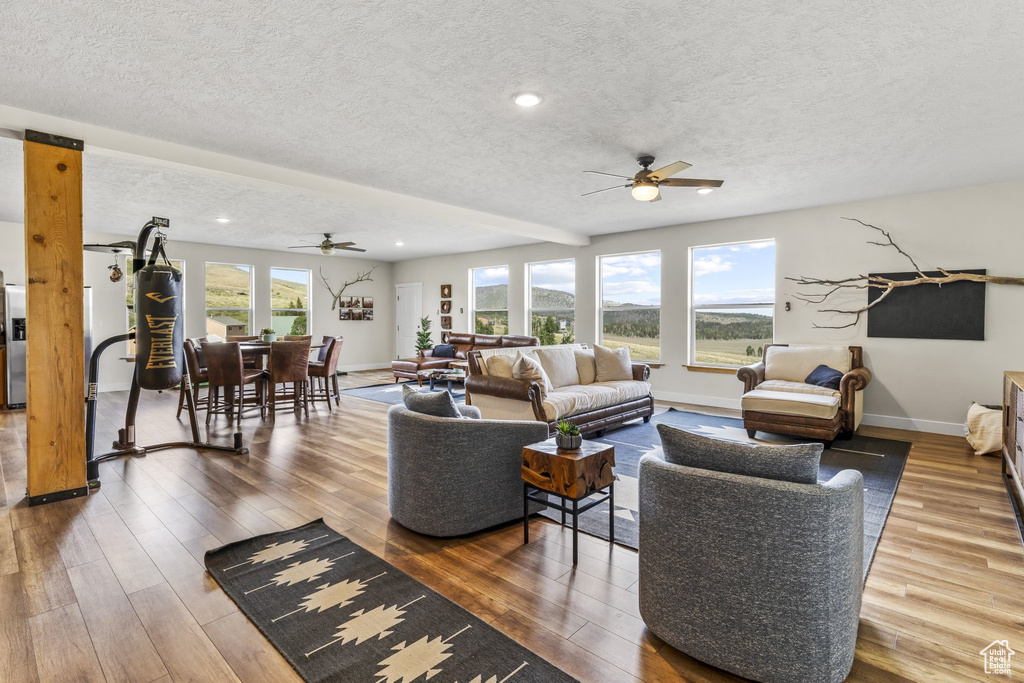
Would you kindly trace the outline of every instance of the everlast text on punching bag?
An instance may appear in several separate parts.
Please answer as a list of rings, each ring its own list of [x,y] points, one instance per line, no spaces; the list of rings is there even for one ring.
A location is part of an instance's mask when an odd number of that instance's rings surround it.
[[[169,264],[155,264],[155,253],[149,263],[134,273],[136,327],[136,375],[140,388],[150,390],[164,390],[175,386],[182,380],[184,363],[183,351],[182,288],[182,274]]]

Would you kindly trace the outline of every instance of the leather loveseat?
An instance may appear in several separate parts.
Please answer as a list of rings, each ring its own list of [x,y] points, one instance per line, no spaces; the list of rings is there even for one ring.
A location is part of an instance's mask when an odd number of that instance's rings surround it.
[[[454,346],[454,358],[434,356],[434,349],[421,350],[417,357],[392,361],[393,374],[397,383],[402,379],[417,379],[419,370],[436,369],[447,369],[452,360],[466,360],[470,352],[475,350],[516,347],[533,347],[539,344],[538,337],[511,335],[490,335],[459,333],[451,333],[449,337],[449,344]]]

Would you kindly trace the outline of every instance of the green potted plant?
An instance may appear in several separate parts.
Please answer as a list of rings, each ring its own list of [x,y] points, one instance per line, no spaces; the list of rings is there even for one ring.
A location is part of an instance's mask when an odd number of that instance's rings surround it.
[[[267,327],[261,330],[262,341],[266,343],[270,343],[276,341],[276,331],[272,328]]]
[[[566,420],[560,420],[556,427],[555,439],[557,447],[561,450],[578,450],[582,445],[582,436],[579,427],[573,423]]]
[[[420,321],[420,325],[417,334],[415,346],[419,356],[426,350],[432,349],[434,345],[431,336],[431,321],[429,317],[423,317]]]

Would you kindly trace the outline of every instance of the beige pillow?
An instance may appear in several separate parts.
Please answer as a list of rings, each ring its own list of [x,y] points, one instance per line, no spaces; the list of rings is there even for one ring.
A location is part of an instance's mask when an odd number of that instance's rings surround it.
[[[628,346],[617,349],[612,349],[595,344],[594,353],[596,368],[596,381],[601,382],[633,379],[631,359]]]
[[[596,380],[596,367],[594,351],[589,349],[577,349],[574,352],[579,380],[579,384],[584,385],[593,384]]]
[[[966,425],[967,431],[966,439],[974,450],[976,456],[1001,451],[1002,445],[1002,411],[987,408],[974,402],[968,410]]]
[[[537,350],[536,355],[552,384],[554,388],[581,384],[573,349],[564,347],[556,347],[554,348],[542,348]]]
[[[553,390],[553,386],[548,376],[539,362],[536,360],[520,353],[517,356],[513,368],[513,378],[536,382],[539,384],[542,390],[542,395],[546,395]]]
[[[770,346],[765,353],[765,380],[781,380],[797,382],[805,382],[807,376],[819,365],[825,365],[845,374],[851,370],[851,354],[848,347],[832,346]]]
[[[504,354],[502,355],[493,355],[486,360],[487,375],[505,378],[513,378],[513,365],[515,358],[510,355]]]

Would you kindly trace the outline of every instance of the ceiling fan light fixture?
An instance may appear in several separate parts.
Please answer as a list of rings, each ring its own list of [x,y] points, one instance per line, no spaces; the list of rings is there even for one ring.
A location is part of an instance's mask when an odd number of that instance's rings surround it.
[[[714,188],[706,187],[705,188],[701,188],[697,190],[697,194],[705,195],[709,194],[714,191]]]
[[[656,198],[659,194],[659,190],[656,184],[648,182],[637,182],[633,187],[631,191],[633,198],[639,201],[650,201]]]
[[[335,254],[336,249],[332,246],[321,246],[320,249],[321,254],[328,256]]]
[[[221,217],[216,219],[217,222],[223,224],[229,223],[232,220],[229,218]]]
[[[532,107],[538,105],[542,100],[541,96],[535,93],[523,92],[524,93],[519,93],[513,96],[513,102],[519,106],[524,107]]]

